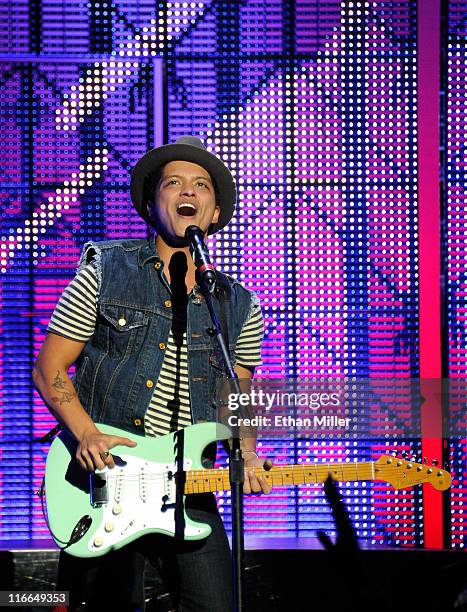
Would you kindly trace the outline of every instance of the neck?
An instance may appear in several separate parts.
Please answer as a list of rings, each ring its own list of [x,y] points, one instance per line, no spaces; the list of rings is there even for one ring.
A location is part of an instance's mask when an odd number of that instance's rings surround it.
[[[160,259],[164,262],[164,272],[170,284],[170,275],[169,268],[171,260],[174,254],[178,252],[182,252],[185,253],[187,262],[187,270],[185,278],[185,283],[189,292],[195,284],[195,275],[196,269],[188,246],[182,246],[178,247],[169,245],[162,237],[158,235],[155,242]]]

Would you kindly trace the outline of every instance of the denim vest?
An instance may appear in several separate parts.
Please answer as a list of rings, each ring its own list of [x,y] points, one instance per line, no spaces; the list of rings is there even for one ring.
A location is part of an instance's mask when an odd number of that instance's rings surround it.
[[[92,259],[95,263],[99,284],[98,312],[95,330],[77,361],[74,382],[80,401],[95,422],[104,423],[144,435],[144,417],[160,372],[172,322],[170,288],[162,274],[163,264],[156,251],[153,240],[88,242],[84,247],[80,262],[81,268]],[[217,346],[217,340],[212,334],[212,324],[205,300],[190,296],[187,307],[187,340],[189,385],[193,422],[210,421],[216,418],[216,386],[225,377],[222,357]],[[219,273],[220,280],[228,289],[230,298],[225,301],[224,313],[229,339],[229,349],[232,356],[243,325],[250,316],[256,296],[229,277]],[[219,299],[214,299],[214,308],[220,318]]]

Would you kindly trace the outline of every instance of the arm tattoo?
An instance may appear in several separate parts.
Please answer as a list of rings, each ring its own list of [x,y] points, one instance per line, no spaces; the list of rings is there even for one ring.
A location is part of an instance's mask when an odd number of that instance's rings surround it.
[[[66,390],[66,380],[61,377],[59,369],[51,385],[55,390],[59,392],[59,395],[50,398],[55,402],[61,405],[65,403],[70,403],[76,395],[75,393]]]
[[[61,377],[60,372],[61,371],[57,370],[57,373],[51,386],[58,390],[64,389],[66,386],[66,381]]]
[[[55,396],[51,398],[54,402],[58,402],[61,406],[64,403],[70,403],[73,398],[74,398],[76,394],[65,391],[59,396]]]

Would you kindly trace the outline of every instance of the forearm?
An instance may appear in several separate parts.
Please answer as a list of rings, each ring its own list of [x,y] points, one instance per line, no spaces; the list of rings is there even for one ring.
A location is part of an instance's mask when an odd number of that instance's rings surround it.
[[[240,444],[242,452],[245,456],[245,459],[257,456],[256,445],[256,437],[246,437],[242,438]]]
[[[80,402],[72,382],[67,373],[67,368],[62,364],[58,362],[47,362],[49,363],[38,362],[33,371],[33,380],[37,389],[53,416],[67,428],[74,436],[77,440],[81,440],[86,433],[93,431],[97,431],[95,424]]]

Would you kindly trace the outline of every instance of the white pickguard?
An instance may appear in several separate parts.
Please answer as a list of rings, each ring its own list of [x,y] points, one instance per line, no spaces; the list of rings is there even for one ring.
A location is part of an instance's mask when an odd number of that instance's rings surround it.
[[[88,549],[93,552],[110,548],[124,540],[130,541],[148,531],[163,533],[173,536],[175,532],[175,506],[176,488],[175,479],[170,477],[176,470],[175,464],[165,464],[148,461],[139,457],[120,455],[121,459],[127,464],[123,467],[107,468],[96,473],[107,476],[108,501],[100,507],[102,520],[94,531],[88,544]],[[207,530],[193,526],[185,521],[184,538],[199,538]],[[183,470],[190,470],[192,461],[189,459],[184,462]]]

